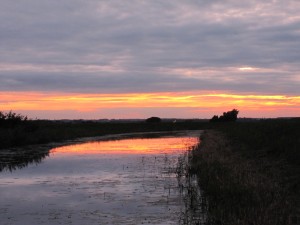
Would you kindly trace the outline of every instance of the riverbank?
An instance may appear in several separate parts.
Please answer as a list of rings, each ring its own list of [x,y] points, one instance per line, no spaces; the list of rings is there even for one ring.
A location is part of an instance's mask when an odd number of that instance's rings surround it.
[[[197,175],[199,181],[199,185],[203,191],[208,204],[206,210],[208,214],[208,224],[218,224],[227,225],[237,224],[266,225],[299,224],[299,189],[299,145],[300,137],[299,126],[299,121],[261,121],[256,123],[247,123],[225,124],[217,126],[212,130],[208,130],[201,136],[201,143],[191,154],[191,167],[190,172]]]
[[[151,132],[166,131],[189,130],[196,130],[207,127],[210,123],[205,122],[189,120],[175,123],[171,122],[150,123],[142,122],[107,122],[77,121],[64,122],[62,121],[46,121],[32,120],[12,128],[0,128],[0,149],[23,146],[35,144],[44,144],[54,142],[60,142],[79,138],[101,136],[113,134],[122,134],[138,132]]]

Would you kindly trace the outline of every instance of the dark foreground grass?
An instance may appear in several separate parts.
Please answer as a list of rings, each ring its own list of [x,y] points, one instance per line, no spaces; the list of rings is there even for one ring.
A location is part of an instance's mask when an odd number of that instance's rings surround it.
[[[201,139],[201,144],[191,154],[191,173],[196,174],[198,177],[200,186],[203,190],[208,203],[207,211],[208,215],[208,224],[220,224],[237,225],[241,224],[254,225],[269,225],[300,224],[299,217],[299,184],[300,180],[299,173],[300,120],[265,120],[263,121],[247,123],[217,124],[215,129],[206,131]]]
[[[99,136],[110,134],[116,134],[136,132],[170,131],[189,129],[197,129],[204,128],[209,124],[205,122],[189,121],[184,121],[175,123],[169,122],[154,123],[138,122],[113,122],[101,123],[97,122],[75,121],[68,122],[58,121],[46,121],[35,120],[31,121],[28,121],[16,127],[0,127],[0,149],[1,149],[19,146],[24,146],[34,144],[44,144],[46,143],[63,141],[77,138]]]

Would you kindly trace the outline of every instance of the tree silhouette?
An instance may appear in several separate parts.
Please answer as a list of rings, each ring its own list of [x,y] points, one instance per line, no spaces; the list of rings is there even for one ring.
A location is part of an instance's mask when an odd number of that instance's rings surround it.
[[[210,122],[217,122],[219,119],[220,118],[216,115],[214,115],[210,120]]]
[[[224,114],[219,117],[216,115],[213,116],[210,120],[210,122],[230,122],[235,121],[237,120],[237,116],[239,112],[237,109],[233,109],[233,110],[227,112],[223,112],[223,113]]]

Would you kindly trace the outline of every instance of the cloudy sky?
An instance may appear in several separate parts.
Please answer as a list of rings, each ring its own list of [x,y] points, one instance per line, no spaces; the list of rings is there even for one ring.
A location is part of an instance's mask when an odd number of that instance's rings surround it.
[[[209,118],[213,115],[236,108],[240,110],[240,116],[261,117],[300,116],[300,0],[250,0],[246,1],[232,0],[201,0],[197,1],[153,0],[1,0],[0,17],[0,111],[11,110],[25,114],[32,118],[47,118],[51,119],[72,118],[144,118],[150,116],[192,118]]]

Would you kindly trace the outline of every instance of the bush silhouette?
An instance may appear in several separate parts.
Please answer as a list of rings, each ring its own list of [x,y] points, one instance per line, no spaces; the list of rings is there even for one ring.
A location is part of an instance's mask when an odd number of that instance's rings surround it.
[[[147,121],[145,122],[150,123],[157,123],[161,122],[161,118],[157,117],[151,117],[145,120]]]
[[[237,120],[237,116],[239,112],[237,109],[233,109],[233,110],[227,112],[223,112],[223,113],[224,114],[219,117],[216,115],[213,116],[210,120],[210,122],[230,122],[235,121]]]
[[[17,114],[11,111],[7,113],[4,113],[0,111],[0,127],[12,128],[17,126],[27,121],[27,116],[24,116],[20,114]]]

